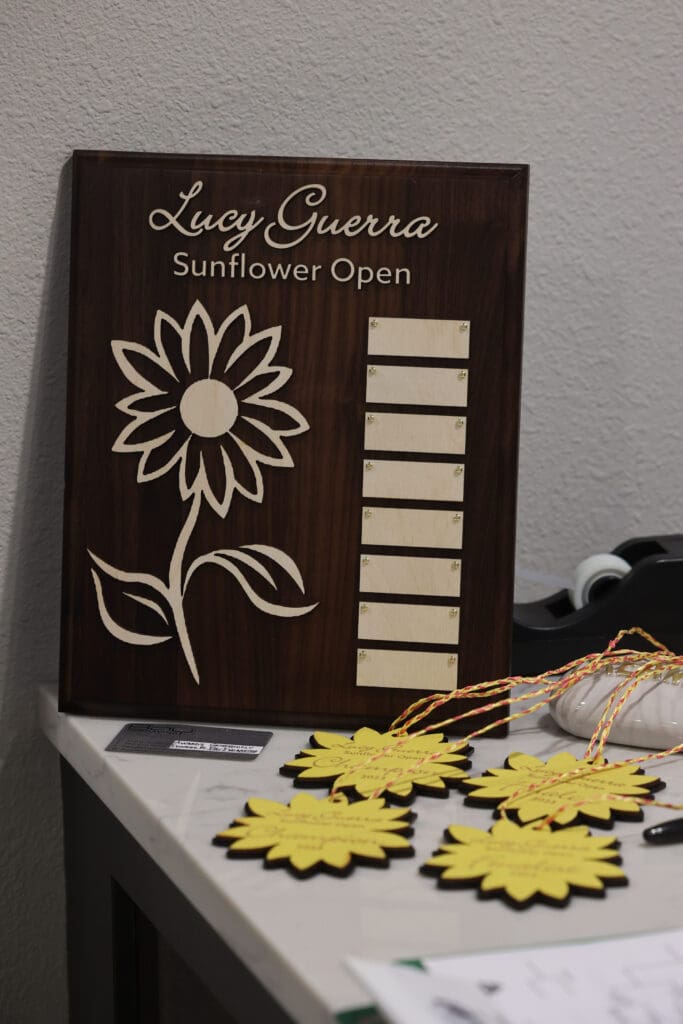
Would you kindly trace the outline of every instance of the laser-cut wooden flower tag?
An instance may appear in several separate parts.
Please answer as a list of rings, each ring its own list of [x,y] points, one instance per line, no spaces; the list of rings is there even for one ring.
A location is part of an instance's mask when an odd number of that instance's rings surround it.
[[[390,857],[412,856],[414,851],[407,837],[413,834],[410,822],[413,816],[407,809],[387,808],[383,799],[379,798],[351,803],[341,794],[333,800],[327,797],[320,799],[308,794],[297,794],[288,805],[266,799],[252,798],[246,804],[247,816],[236,819],[230,827],[214,836],[214,844],[228,846],[227,855],[231,857],[265,857],[264,866],[270,868],[284,866],[299,878],[306,878],[320,871],[342,876],[348,875],[356,863],[387,868]]]
[[[611,827],[613,819],[642,820],[643,812],[636,798],[647,798],[653,790],[661,788],[665,785],[658,777],[645,775],[637,765],[616,763],[609,766],[603,759],[581,760],[566,752],[555,754],[546,762],[525,753],[510,753],[503,768],[489,770],[481,777],[469,779],[463,784],[469,791],[465,803],[478,806],[496,806],[505,801],[505,811],[511,813],[522,823],[552,816],[552,825],[563,826],[581,820],[603,827]],[[561,778],[556,777],[591,767],[597,768]],[[597,771],[599,765],[606,766]]]
[[[411,802],[417,792],[432,796],[448,796],[448,788],[468,778],[465,769],[471,765],[466,756],[470,748],[463,742],[453,751],[453,744],[440,733],[411,737],[379,732],[364,726],[351,737],[317,731],[311,738],[312,748],[305,749],[293,760],[286,763],[280,770],[282,774],[296,777],[295,785],[308,786],[334,785],[336,790],[343,790],[364,797],[379,793],[396,802]]]
[[[489,831],[454,824],[446,830],[445,837],[453,841],[440,846],[434,856],[422,866],[421,873],[438,876],[439,887],[478,887],[479,898],[498,897],[520,910],[536,901],[564,907],[572,894],[604,896],[606,886],[627,885],[627,879],[620,867],[616,841],[608,837],[592,837],[586,825],[555,831],[533,825],[519,825],[507,819],[495,823]]]

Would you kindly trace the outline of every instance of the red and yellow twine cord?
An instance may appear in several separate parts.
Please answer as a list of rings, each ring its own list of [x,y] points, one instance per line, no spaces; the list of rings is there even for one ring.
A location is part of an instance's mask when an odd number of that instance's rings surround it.
[[[430,694],[415,701],[396,718],[388,730],[396,736],[396,741],[375,753],[359,766],[359,771],[415,738],[444,729],[466,719],[486,714],[501,708],[540,698],[530,706],[508,714],[457,739],[441,750],[431,752],[382,784],[371,794],[370,799],[378,797],[386,790],[412,775],[425,765],[459,749],[471,740],[500,726],[520,719],[541,709],[586,678],[607,667],[612,667],[622,673],[628,670],[628,675],[616,683],[585,751],[584,760],[600,759],[615,720],[639,685],[645,680],[674,669],[683,669],[683,655],[676,655],[639,626],[620,630],[603,651],[576,659],[559,668],[534,676],[514,676],[480,683],[446,693]],[[572,778],[630,765],[637,765],[665,758],[683,752],[683,743],[665,750],[611,763],[591,763],[527,786],[508,797],[498,808],[502,816],[506,817],[506,807],[518,798],[553,786]],[[648,797],[602,794],[593,798],[559,807],[534,827],[547,828],[565,810],[598,799],[623,800],[679,810],[683,805],[665,802]],[[415,726],[454,699],[463,700],[487,697],[497,699],[411,732]],[[618,647],[627,636],[640,636],[655,649],[647,652]],[[531,691],[509,698],[508,691],[514,686],[532,687]],[[335,783],[331,789],[329,799],[338,799],[342,792]]]

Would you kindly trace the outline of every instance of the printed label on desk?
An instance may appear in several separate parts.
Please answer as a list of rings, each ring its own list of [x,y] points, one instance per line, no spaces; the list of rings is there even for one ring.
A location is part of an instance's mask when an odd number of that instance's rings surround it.
[[[230,759],[253,759],[260,754],[272,736],[271,732],[212,726],[204,726],[181,723],[127,723],[106,748],[107,751],[117,752]]]
[[[171,750],[192,751],[206,751],[216,753],[233,753],[251,755],[257,756],[263,748],[262,746],[247,745],[243,744],[219,743],[202,741],[182,740],[175,740],[171,745]]]

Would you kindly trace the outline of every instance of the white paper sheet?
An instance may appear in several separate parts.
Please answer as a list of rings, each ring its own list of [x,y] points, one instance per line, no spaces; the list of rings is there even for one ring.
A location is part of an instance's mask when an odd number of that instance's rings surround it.
[[[568,944],[495,953],[429,959],[424,962],[425,970],[350,958],[349,967],[374,998],[378,1007],[391,1024],[544,1024],[574,1024],[588,1020],[600,1024],[683,1024],[683,929],[627,938]]]

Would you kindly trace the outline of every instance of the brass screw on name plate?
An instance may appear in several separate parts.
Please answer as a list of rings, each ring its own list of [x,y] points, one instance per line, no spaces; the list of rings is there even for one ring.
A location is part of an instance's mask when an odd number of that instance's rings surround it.
[[[366,518],[367,519],[372,518],[373,513],[371,509],[367,508],[365,508],[363,514],[365,519]]]
[[[460,417],[456,419],[455,424],[455,428],[458,429],[462,428],[464,425],[464,419]]]
[[[375,421],[375,416],[372,414],[368,414],[366,418],[366,422],[369,424],[373,424]]]
[[[363,556],[361,560],[361,565],[366,566],[370,564],[370,560],[367,556]]]
[[[467,376],[467,371],[463,370],[462,370],[457,374],[457,379],[461,381],[465,380]]]
[[[373,462],[369,461],[368,460],[365,464],[365,469],[368,471],[373,470],[374,466]]]
[[[360,607],[360,614],[364,614],[368,612],[368,605],[366,604],[361,604]]]
[[[367,652],[363,650],[362,650],[358,652],[358,660],[362,661],[366,659],[367,657]]]
[[[448,665],[451,666],[455,665],[457,661],[457,656],[451,654],[448,658]]]
[[[375,376],[377,371],[375,366],[370,366],[368,369],[368,374],[371,376]]]
[[[456,560],[451,563],[451,570],[454,571],[458,571],[460,568],[460,562]]]
[[[452,618],[456,618],[458,614],[458,609],[456,608],[451,608],[449,611],[449,617]]]
[[[461,464],[459,464],[455,466],[454,471],[454,475],[459,476],[463,474],[464,468]]]
[[[461,513],[455,513],[452,518],[453,523],[458,523],[461,521],[462,517]]]
[[[468,326],[469,326],[468,322],[461,322],[459,326],[459,329],[460,333],[464,333],[468,330]]]
[[[374,328],[378,327],[378,320],[374,318],[373,317],[370,321],[370,328]]]

